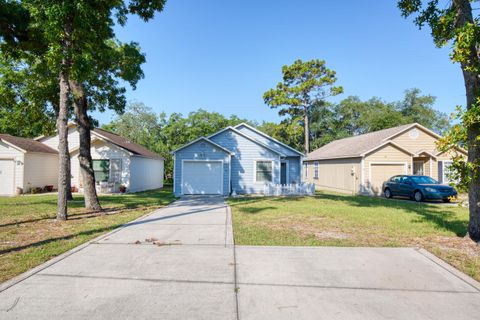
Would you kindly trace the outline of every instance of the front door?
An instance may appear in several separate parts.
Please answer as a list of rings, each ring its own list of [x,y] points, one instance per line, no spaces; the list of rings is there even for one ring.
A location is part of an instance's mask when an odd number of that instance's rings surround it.
[[[287,183],[287,166],[286,162],[282,162],[281,165],[281,174],[280,181],[282,185],[288,184]]]
[[[424,162],[422,161],[414,161],[413,164],[413,174],[416,175],[424,175]]]

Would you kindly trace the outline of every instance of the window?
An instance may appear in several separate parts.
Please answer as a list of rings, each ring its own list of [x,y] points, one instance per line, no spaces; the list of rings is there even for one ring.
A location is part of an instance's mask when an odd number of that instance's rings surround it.
[[[109,180],[110,166],[110,161],[108,160],[93,160],[93,167],[95,179],[98,182],[106,182]]]
[[[318,161],[315,161],[314,164],[314,179],[318,179],[319,177],[318,167],[319,165]]]
[[[272,161],[256,161],[256,182],[272,182],[272,176],[273,178],[272,171]]]

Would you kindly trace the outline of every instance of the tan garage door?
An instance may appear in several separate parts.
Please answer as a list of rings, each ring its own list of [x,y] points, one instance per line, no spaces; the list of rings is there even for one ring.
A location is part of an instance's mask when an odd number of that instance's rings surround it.
[[[402,174],[406,174],[405,169],[405,163],[399,163],[397,164],[371,164],[371,179],[370,181],[371,185],[371,189],[375,194],[380,195],[382,194],[382,184],[393,176]]]

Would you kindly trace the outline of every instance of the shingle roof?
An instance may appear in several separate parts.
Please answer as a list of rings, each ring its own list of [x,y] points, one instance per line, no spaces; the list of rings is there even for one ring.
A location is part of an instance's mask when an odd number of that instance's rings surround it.
[[[157,159],[163,159],[161,156],[136,143],[130,141],[118,135],[102,129],[96,128],[92,131],[108,140],[110,142],[120,147],[129,151],[134,154],[146,157]]]
[[[54,154],[58,154],[58,152],[54,149],[38,141],[31,139],[18,137],[7,134],[0,134],[0,140],[3,140],[27,152],[47,153]]]
[[[306,161],[307,160],[314,160],[336,158],[359,157],[364,153],[375,148],[383,143],[385,143],[386,139],[396,134],[401,132],[410,127],[417,124],[412,123],[395,127],[372,132],[360,135],[334,141],[308,154]]]

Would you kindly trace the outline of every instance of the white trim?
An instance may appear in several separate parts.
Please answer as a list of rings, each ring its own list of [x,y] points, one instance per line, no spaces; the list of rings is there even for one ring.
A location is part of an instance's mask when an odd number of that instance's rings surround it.
[[[289,149],[290,150],[295,152],[301,156],[303,156],[305,155],[301,152],[289,146],[270,136],[255,128],[251,126],[246,123],[241,123],[233,127],[238,130],[237,128],[241,126],[244,126],[258,133],[266,138],[270,139]]]
[[[184,167],[184,163],[187,162],[220,162],[221,164],[221,191],[220,195],[224,195],[224,165],[223,167],[224,160],[218,160],[190,159],[182,159],[181,181],[181,190],[180,194],[183,195],[184,195],[183,191],[183,187]]]
[[[445,162],[447,162],[451,164],[454,162],[451,160],[442,160],[439,162],[442,162],[442,184],[447,184],[451,181],[448,180],[448,177],[446,177],[445,172]]]
[[[361,158],[364,156],[360,155],[355,155],[351,156],[341,156],[333,157],[315,158],[308,158],[308,157],[302,161],[308,162],[319,161],[325,160],[342,159],[352,159]]]
[[[286,178],[285,176],[286,183],[284,184],[288,184],[290,183],[289,168],[289,161],[287,160],[280,160],[280,185],[281,183],[281,164],[284,163],[286,164]]]
[[[225,148],[210,140],[209,138],[205,137],[202,136],[182,146],[171,152],[171,154],[174,154],[180,150],[181,150],[202,140],[207,142],[225,152],[228,154],[232,155],[235,154]]]
[[[274,183],[275,179],[275,160],[267,159],[255,159],[253,162],[253,182],[254,184],[259,183],[268,183],[268,181],[262,181],[258,182],[256,178],[256,176],[257,170],[256,172],[257,166],[257,162],[271,162],[272,178],[270,182],[273,183]]]
[[[230,153],[229,158],[229,165],[228,184],[229,196],[232,192],[231,179],[231,174],[232,156]]]
[[[429,161],[429,175],[432,179],[433,177],[433,169],[432,171],[433,163],[432,158],[430,158]]]
[[[402,162],[389,162],[376,161],[372,162],[369,162],[369,184],[370,184],[368,192],[373,195],[373,191],[371,187],[372,185],[372,164],[374,165],[378,164],[382,164],[386,165],[391,164],[396,164],[394,165],[403,164],[404,166],[404,174],[407,175],[408,175],[408,161]]]
[[[427,155],[436,159],[437,157],[437,156],[425,150],[422,150],[418,151],[415,155],[415,157],[421,157],[420,155],[423,153],[427,154]]]
[[[365,192],[365,172],[364,174],[365,159],[362,157],[360,165],[361,169],[361,174],[360,178],[361,182],[361,186],[360,190],[361,192]]]
[[[5,140],[5,139],[0,138],[0,142],[1,141],[6,144],[21,152],[26,153],[27,153],[27,151],[21,148],[10,142]]]
[[[249,136],[230,126],[227,127],[207,137],[207,139],[209,139],[225,131],[230,130],[251,141],[273,152],[274,153],[284,157],[286,157],[286,155],[278,151],[259,141]]]
[[[442,138],[442,137],[433,131],[417,123],[413,123],[404,129],[388,137],[383,139],[382,141],[389,140],[399,135],[404,133],[414,127],[420,128],[421,129],[438,139]]]
[[[377,146],[361,154],[361,156],[366,156],[366,155],[383,147],[390,144],[404,152],[410,155],[415,155],[414,153],[400,146],[394,142],[390,140],[388,140]]]

